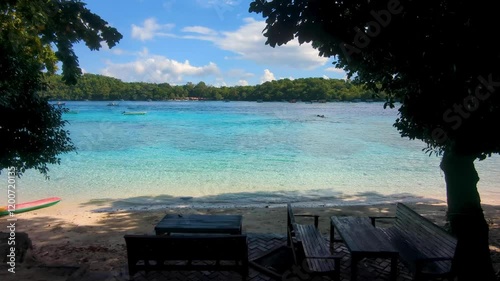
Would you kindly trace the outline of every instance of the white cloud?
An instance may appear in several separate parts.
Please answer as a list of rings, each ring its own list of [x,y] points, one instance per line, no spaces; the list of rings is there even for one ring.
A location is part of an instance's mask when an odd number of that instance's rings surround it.
[[[119,55],[127,54],[126,53],[126,51],[122,49],[118,48],[114,48],[110,50],[112,54]]]
[[[101,41],[100,44],[102,49],[105,50],[110,50],[110,49],[106,41]]]
[[[347,73],[342,69],[337,68],[333,67],[329,67],[325,69],[325,71],[330,72],[334,73],[333,74],[331,78],[340,79],[347,79]],[[325,74],[323,77],[327,77]],[[329,76],[328,78],[330,78]]]
[[[342,69],[333,67],[329,67],[325,69],[325,71],[332,72],[339,74],[340,74],[344,75],[345,73],[346,72]]]
[[[241,0],[197,0],[198,5],[199,5],[202,7],[207,8],[215,6],[221,6],[226,5],[231,6],[235,6],[241,3],[243,1]]]
[[[164,1],[162,5],[164,9],[168,11],[172,11],[174,9],[172,9],[176,1],[177,0],[166,0],[168,1]]]
[[[121,55],[128,54],[130,53],[122,49],[116,47],[110,48],[106,42],[107,41],[101,41],[100,43],[103,51],[109,52],[115,55]]]
[[[143,41],[151,40],[155,37],[162,36],[169,36],[173,37],[174,35],[166,32],[169,31],[176,25],[172,24],[158,24],[155,18],[148,18],[143,22],[142,26],[138,26],[132,23],[132,38],[137,39]]]
[[[181,31],[185,32],[189,32],[196,33],[204,35],[217,35],[217,31],[214,30],[206,27],[200,26],[187,26],[189,27],[184,27]]]
[[[221,77],[217,77],[215,80],[215,84],[212,86],[218,87],[222,87],[227,86],[227,83],[223,80],[225,79]]]
[[[101,70],[101,74],[114,77],[122,80],[128,82],[140,81],[156,83],[162,83],[166,82],[172,84],[183,84],[185,76],[194,77],[206,77],[212,75],[218,75],[220,71],[217,65],[211,62],[206,65],[200,66],[193,66],[188,60],[181,62],[167,58],[163,56],[153,55],[149,55],[146,48],[142,53],[144,55],[139,55],[135,61],[126,63],[117,63],[107,62],[107,67]]]
[[[262,83],[270,81],[276,80],[275,76],[274,75],[269,69],[265,69],[264,71],[264,75],[261,78],[261,83]]]
[[[248,81],[242,79],[240,80],[239,80],[237,84],[241,86],[247,86],[249,85]]]
[[[145,47],[143,47],[143,49],[137,53],[138,56],[145,57],[149,55],[149,50]]]
[[[324,75],[323,74],[322,78],[328,80],[330,79],[328,76]]]
[[[230,12],[234,10],[234,8],[238,5],[240,5],[243,0],[197,0],[198,5],[203,8],[212,8],[217,14],[221,20],[224,20],[224,15],[226,12]]]
[[[318,51],[312,48],[311,44],[305,43],[300,45],[297,40],[290,41],[288,44],[271,49],[270,45],[265,45],[266,38],[262,35],[262,31],[265,27],[265,21],[257,21],[251,18],[244,18],[244,25],[235,31],[229,31],[209,34],[192,35],[181,36],[183,38],[205,40],[213,42],[218,48],[238,54],[232,59],[239,59],[250,60],[260,64],[289,67],[299,69],[312,69],[324,65],[329,59],[318,56]]]
[[[256,75],[253,73],[247,72],[246,70],[242,69],[232,69],[226,72],[228,73],[224,74],[229,77],[235,77],[243,79],[254,77]]]

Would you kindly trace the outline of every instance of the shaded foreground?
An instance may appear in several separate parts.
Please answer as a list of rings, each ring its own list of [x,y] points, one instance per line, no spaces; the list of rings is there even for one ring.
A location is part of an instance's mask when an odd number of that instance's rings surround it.
[[[249,234],[249,243],[250,259],[256,258],[273,248],[284,244],[286,225],[286,208],[209,209],[176,209],[149,211],[98,213],[83,211],[69,212],[61,208],[18,215],[19,231],[27,232],[33,242],[32,256],[22,265],[16,269],[16,275],[7,272],[5,267],[0,267],[0,280],[23,280],[30,279],[37,280],[45,275],[47,280],[65,280],[72,274],[82,274],[75,280],[121,280],[127,278],[126,250],[123,238],[124,234],[153,234],[154,225],[167,213],[180,214],[194,213],[205,214],[243,214],[243,232]],[[333,215],[353,215],[358,216],[379,215],[394,215],[395,204],[390,205],[350,206],[319,208],[295,208],[295,213],[320,214],[320,230],[325,237],[329,236],[329,217]],[[490,248],[496,273],[500,270],[500,206],[484,205],[485,214],[490,226]],[[360,280],[387,280],[389,261],[382,259],[373,260],[367,259],[359,263]],[[446,205],[408,204],[411,208],[440,225],[444,225]],[[190,276],[192,280],[218,280],[221,276],[216,277],[204,272],[173,273],[181,275],[156,275],[157,280],[172,280],[173,276]],[[350,257],[344,245],[338,243],[335,250],[343,254],[341,276],[348,281],[349,275]],[[249,280],[269,280],[269,276],[258,272],[251,268]],[[409,274],[401,264],[398,280],[408,280]],[[67,267],[40,268],[39,265],[63,265]],[[230,280],[231,273],[223,273]],[[303,218],[300,223],[307,223],[307,219]]]

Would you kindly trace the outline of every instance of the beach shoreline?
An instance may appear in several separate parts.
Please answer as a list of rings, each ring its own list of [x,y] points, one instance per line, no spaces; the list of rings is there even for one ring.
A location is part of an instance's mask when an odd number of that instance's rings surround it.
[[[121,271],[126,265],[126,249],[123,237],[126,234],[154,234],[154,227],[165,214],[238,214],[243,215],[243,233],[272,233],[286,235],[286,207],[282,206],[277,207],[217,208],[170,208],[147,210],[126,210],[103,212],[95,212],[96,206],[89,206],[72,209],[63,204],[16,215],[17,221],[16,231],[28,233],[33,245],[32,253],[25,264],[70,265],[87,266],[90,271]],[[302,206],[294,206],[295,214],[314,214],[320,216],[319,229],[324,235],[328,235],[330,229],[329,218],[334,215],[373,216],[389,216],[394,215],[396,204],[392,203],[378,204],[306,207]],[[483,205],[485,216],[490,226],[490,248],[495,256],[500,256],[500,205]],[[427,202],[407,202],[406,204],[416,211],[439,225],[444,225],[446,221],[446,203],[442,201],[431,203]],[[500,269],[500,257],[495,260],[495,268]],[[0,221],[2,228],[8,222],[4,216]],[[308,218],[299,218],[301,222],[306,223]]]
[[[196,209],[194,210],[209,209],[238,209],[273,208],[284,208],[289,203],[299,208],[323,208],[349,206],[359,206],[376,205],[395,204],[399,202],[410,204],[414,203],[437,204],[446,204],[446,198],[432,198],[407,194],[400,194],[388,196],[379,194],[374,192],[368,195],[347,195],[335,197],[330,197],[324,196],[320,197],[294,196],[289,196],[278,199],[269,197],[265,198],[261,195],[255,195],[258,199],[254,200],[250,200],[251,195],[241,198],[236,196],[232,197],[209,200],[205,200],[198,197],[187,196],[185,197],[176,197],[167,195],[126,198],[122,198],[92,199],[87,201],[67,200],[62,199],[56,208],[51,208],[50,213],[55,214],[75,210],[78,212],[84,211],[94,213],[103,213],[129,211],[153,211],[173,209],[183,210]],[[493,204],[496,205],[496,199]]]

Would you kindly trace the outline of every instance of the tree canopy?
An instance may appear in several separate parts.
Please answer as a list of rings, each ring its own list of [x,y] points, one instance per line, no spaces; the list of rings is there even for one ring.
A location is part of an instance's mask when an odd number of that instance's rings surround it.
[[[286,43],[295,38],[301,43],[311,42],[321,56],[336,58],[336,66],[344,69],[347,73],[373,90],[387,92],[389,105],[395,96],[403,101],[400,111],[400,117],[394,124],[403,136],[420,139],[426,142],[432,150],[439,152],[452,145],[481,157],[500,151],[500,140],[493,136],[495,124],[500,119],[499,96],[493,94],[500,83],[500,46],[497,40],[492,40],[492,35],[497,33],[498,21],[492,1],[400,1],[396,0],[382,1],[339,1],[285,0],[272,1],[258,0],[251,3],[250,11],[262,14],[266,19],[267,26],[264,31],[268,44],[274,47]]]
[[[85,7],[85,3],[75,0],[5,0],[0,2],[0,149],[0,168],[15,167],[20,176],[26,169],[34,168],[47,175],[47,164],[59,163],[58,155],[75,149],[69,137],[69,132],[64,129],[65,122],[60,118],[65,109],[49,105],[48,100],[38,94],[47,87],[43,77],[58,70],[56,64],[61,63],[63,80],[69,84],[75,84],[82,73],[72,45],[82,40],[91,50],[99,50],[103,44],[113,47],[122,37],[118,31]]]
[[[264,101],[301,100],[305,101],[320,100],[328,101],[333,100],[345,101],[362,100],[378,100],[383,101],[383,94],[375,99],[374,92],[352,82],[340,79],[332,79],[314,78],[284,79],[269,81],[259,85],[249,86],[215,87],[202,82],[196,84],[190,83],[183,85],[171,85],[167,83],[124,82],[115,78],[87,73],[83,75],[76,85],[68,85],[63,82],[61,76],[57,75],[48,76],[46,80],[49,86],[42,94],[53,100],[162,100],[197,98],[213,100],[255,101],[260,99]]]

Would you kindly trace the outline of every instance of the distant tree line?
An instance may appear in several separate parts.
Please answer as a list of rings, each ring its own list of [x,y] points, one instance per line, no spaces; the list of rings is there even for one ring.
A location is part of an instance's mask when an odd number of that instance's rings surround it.
[[[276,80],[253,86],[234,86],[230,87],[224,86],[220,87],[210,86],[203,82],[195,84],[189,82],[184,85],[172,85],[165,83],[125,82],[118,79],[101,75],[89,74],[84,74],[76,85],[67,85],[62,81],[61,76],[51,75],[46,77],[49,87],[42,94],[53,100],[168,100],[193,98],[197,99],[218,100],[251,101],[260,100],[267,101],[298,100],[306,101],[317,100],[337,100],[342,101],[375,99],[376,100],[384,100],[383,96],[375,97],[374,92],[352,82],[340,79],[304,78],[292,80],[288,79]]]

